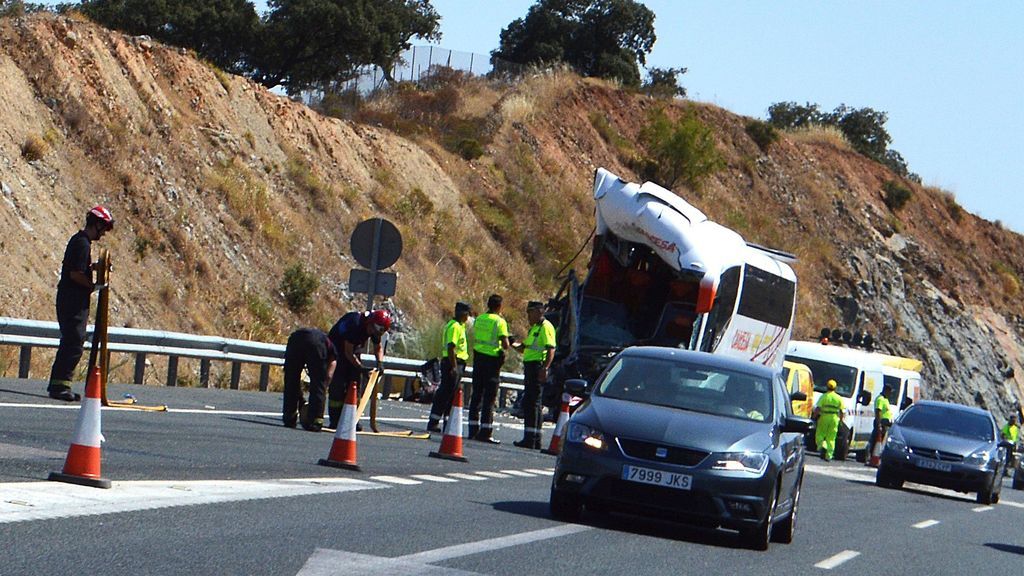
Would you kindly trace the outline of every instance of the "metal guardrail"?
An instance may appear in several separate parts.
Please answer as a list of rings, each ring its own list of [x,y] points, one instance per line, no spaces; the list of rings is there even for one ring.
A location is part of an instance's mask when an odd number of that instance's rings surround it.
[[[268,391],[270,366],[281,366],[284,362],[285,345],[219,337],[153,330],[112,327],[108,329],[108,349],[113,353],[135,354],[134,384],[140,384],[144,382],[147,355],[168,356],[167,386],[177,386],[178,358],[200,359],[200,387],[209,387],[210,366],[213,361],[230,362],[232,366],[230,389],[239,389],[242,364],[256,364],[260,366],[259,391]],[[37,347],[56,348],[59,344],[60,334],[57,322],[0,317],[0,345],[20,346],[18,378],[29,378],[32,350]],[[417,377],[425,360],[384,356],[385,376]],[[521,374],[501,372],[501,403],[504,407],[505,393],[523,389]],[[91,342],[94,326],[87,326],[87,342]],[[373,363],[375,357],[364,353],[362,360]],[[385,382],[384,389],[388,391],[390,382]],[[471,366],[466,373],[473,372]]]

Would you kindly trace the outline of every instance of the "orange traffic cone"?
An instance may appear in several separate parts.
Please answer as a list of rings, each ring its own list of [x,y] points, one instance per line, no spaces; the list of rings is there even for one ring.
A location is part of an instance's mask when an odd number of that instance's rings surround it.
[[[358,387],[357,382],[352,382],[349,390],[328,458],[319,460],[319,465],[341,468],[359,471],[360,469],[357,463],[356,422]]]
[[[86,486],[107,489],[111,488],[111,482],[100,477],[101,463],[101,444],[104,440],[101,430],[101,375],[99,367],[93,367],[87,380],[85,394],[80,409],[72,442],[61,474],[53,471],[49,476],[49,480],[66,482]]]
[[[868,465],[877,468],[880,464],[880,457],[883,450],[885,437],[881,429],[879,429],[875,437],[874,445],[869,457]]]
[[[569,398],[568,394],[563,394],[563,400],[560,414],[556,424],[556,427],[550,442],[549,446],[546,450],[542,450],[543,453],[556,456],[560,454],[562,440],[569,417]]]
[[[442,441],[438,451],[429,453],[430,457],[466,462],[468,460],[463,456],[462,449],[462,414],[463,402],[462,387],[458,383],[449,417],[445,427]]]

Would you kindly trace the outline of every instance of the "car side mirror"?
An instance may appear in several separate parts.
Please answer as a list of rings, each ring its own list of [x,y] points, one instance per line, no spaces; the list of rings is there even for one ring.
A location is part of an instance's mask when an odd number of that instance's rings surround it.
[[[785,417],[781,430],[784,433],[799,433],[804,434],[813,431],[815,427],[814,421],[806,418],[793,416]]]
[[[795,391],[790,394],[790,401],[807,401],[807,396],[804,392],[800,391]]]
[[[871,403],[870,397],[870,393],[866,391],[861,391],[858,396],[857,403],[864,406],[869,406]]]
[[[587,389],[589,384],[586,380],[580,379],[567,379],[564,384],[564,387],[567,392],[573,395],[582,397],[587,395]]]

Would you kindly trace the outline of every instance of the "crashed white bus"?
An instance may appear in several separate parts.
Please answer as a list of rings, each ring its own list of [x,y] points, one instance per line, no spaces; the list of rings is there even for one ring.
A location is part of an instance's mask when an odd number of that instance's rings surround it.
[[[791,255],[749,244],[736,232],[709,220],[702,212],[668,190],[650,182],[640,185],[625,181],[601,167],[595,173],[596,232],[586,279],[581,284],[572,272],[553,302],[550,317],[559,329],[559,345],[556,351],[559,368],[556,379],[583,378],[592,382],[615,353],[631,345],[659,345],[704,351],[735,357],[781,369],[795,314],[796,277],[788,262],[794,261]]]

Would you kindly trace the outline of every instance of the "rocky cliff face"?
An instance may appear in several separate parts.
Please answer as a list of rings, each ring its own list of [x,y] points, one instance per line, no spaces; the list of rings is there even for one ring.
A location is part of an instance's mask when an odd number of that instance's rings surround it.
[[[223,74],[176,49],[115,33],[72,18],[40,15],[0,22],[0,243],[7,265],[0,270],[0,315],[51,319],[53,290],[64,244],[92,203],[107,202],[119,220],[116,232],[103,240],[116,261],[113,317],[118,324],[280,341],[297,325],[324,325],[363,300],[347,292],[349,234],[359,220],[380,214],[396,222],[406,241],[395,304],[405,313],[407,329],[434,327],[457,298],[482,303],[491,291],[505,294],[511,305],[513,330],[523,331],[522,303],[554,292],[557,273],[584,243],[593,226],[592,175],[598,165],[637,181],[628,157],[644,153],[637,137],[650,109],[665,105],[673,115],[688,107],[713,128],[727,166],[697,190],[675,190],[714,219],[739,231],[748,240],[795,252],[800,283],[796,337],[813,340],[822,326],[870,330],[887,351],[924,360],[930,397],[977,404],[1004,413],[1023,391],[1024,328],[1019,281],[1024,271],[1024,238],[963,211],[949,193],[908,183],[914,197],[898,212],[885,206],[883,186],[896,176],[832,138],[788,134],[763,152],[743,130],[747,119],[710,105],[660,101],[566,74],[543,74],[510,85],[462,78],[447,95],[449,107],[411,115],[407,100],[392,95],[368,104],[362,122],[325,117],[243,79]],[[289,311],[279,290],[284,268],[299,261],[322,282],[313,309],[300,315]],[[475,126],[485,154],[469,162],[444,148],[453,126]],[[0,349],[0,368],[11,372],[15,351]],[[438,94],[416,92],[420,103]]]

